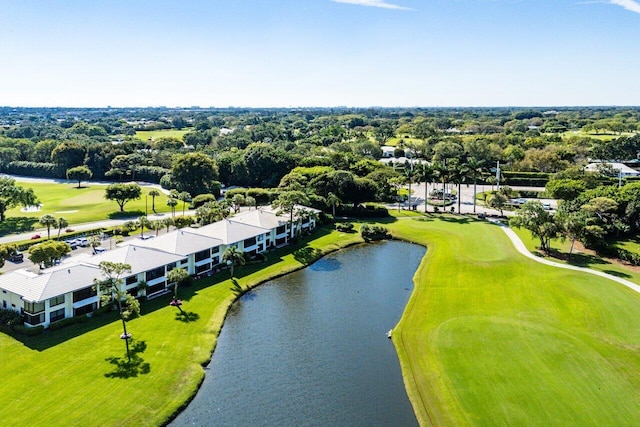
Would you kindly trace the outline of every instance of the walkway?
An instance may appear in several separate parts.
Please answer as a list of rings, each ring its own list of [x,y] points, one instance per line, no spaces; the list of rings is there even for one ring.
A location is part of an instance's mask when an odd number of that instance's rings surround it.
[[[599,271],[588,268],[564,264],[541,258],[533,254],[528,250],[523,242],[513,230],[501,222],[497,221],[492,221],[496,224],[499,225],[511,240],[518,252],[535,261],[546,265],[592,274],[615,281],[639,293],[640,293],[640,285],[625,279]]]

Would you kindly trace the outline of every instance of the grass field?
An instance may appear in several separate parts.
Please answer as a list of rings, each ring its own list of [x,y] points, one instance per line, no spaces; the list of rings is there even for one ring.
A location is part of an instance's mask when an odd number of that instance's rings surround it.
[[[142,187],[142,194],[140,199],[129,202],[125,205],[126,214],[119,214],[119,207],[116,202],[104,199],[106,185],[83,183],[82,188],[77,188],[77,184],[21,182],[16,183],[25,188],[32,188],[42,204],[41,210],[37,212],[22,212],[20,207],[14,208],[6,212],[9,223],[12,217],[40,218],[43,214],[51,214],[58,218],[63,217],[68,220],[73,228],[73,224],[104,220],[123,215],[135,216],[144,215],[146,208],[150,214],[152,210],[152,197],[145,197],[152,188]],[[167,196],[163,194],[155,198],[156,212],[169,212],[170,208],[166,204]],[[182,204],[180,202],[177,208],[181,208]],[[37,223],[35,227],[41,227]]]
[[[539,265],[515,252],[505,234],[495,225],[473,219],[444,215],[427,216],[401,211],[395,219],[384,222],[396,237],[428,246],[427,253],[414,278],[416,286],[401,320],[393,335],[410,397],[422,425],[632,425],[640,416],[639,295],[615,283],[593,276]],[[204,374],[200,364],[208,360],[229,304],[234,298],[234,286],[228,279],[215,283],[224,275],[217,275],[180,291],[187,316],[179,317],[175,308],[168,306],[168,296],[142,305],[143,316],[130,322],[128,328],[138,342],[137,365],[129,369],[122,365],[124,350],[120,339],[121,327],[111,313],[87,322],[41,336],[18,341],[0,332],[0,417],[5,425],[157,425],[165,421],[195,391]],[[269,253],[267,263],[239,268],[239,285],[246,287],[294,269],[324,253],[360,241],[359,236],[321,229],[309,243]]]
[[[498,227],[487,223],[445,217],[424,222],[403,220],[393,225],[394,236],[428,245],[427,254],[415,276],[417,285],[393,337],[398,349],[408,391],[422,425],[477,425],[481,426],[512,425],[578,425],[582,426],[633,425],[640,417],[640,358],[638,354],[640,335],[640,295],[620,285],[597,277],[541,265],[518,254]]]
[[[152,140],[156,140],[162,137],[170,137],[175,138],[182,141],[183,136],[191,130],[189,129],[178,130],[174,129],[168,130],[144,131],[137,131],[135,135],[138,139],[145,141]]]

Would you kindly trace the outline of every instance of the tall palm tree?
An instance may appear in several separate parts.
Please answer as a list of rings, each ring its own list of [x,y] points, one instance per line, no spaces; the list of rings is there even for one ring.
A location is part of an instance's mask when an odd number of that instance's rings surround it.
[[[150,228],[151,223],[150,223],[149,219],[145,216],[140,216],[137,221],[137,226],[140,226],[141,238],[144,236],[143,231],[144,233],[144,228]]]
[[[446,189],[446,182],[449,177],[449,171],[446,164],[446,162],[443,158],[442,162],[438,162],[434,163],[433,167],[434,167],[435,176],[440,179],[440,181],[442,184],[442,206],[444,207],[445,203]]]
[[[190,193],[184,191],[178,194],[178,200],[182,201],[183,203],[182,214],[184,217],[185,212],[186,202],[190,200],[192,198],[191,197]]]
[[[152,197],[152,210],[155,214],[156,213],[155,206],[155,198],[159,196],[160,196],[160,192],[154,189],[150,191],[149,191],[148,195]]]
[[[326,204],[332,207],[332,214],[335,219],[336,211],[336,207],[340,205],[342,202],[334,193],[330,192],[329,192],[326,198]]]
[[[411,186],[416,177],[417,173],[414,169],[414,163],[407,161],[404,166],[404,176],[408,185],[408,209],[411,209],[411,194],[412,196]]]
[[[234,267],[236,264],[240,265],[244,265],[245,263],[244,253],[235,246],[229,246],[224,252],[222,256],[222,260],[227,262],[230,266],[230,274],[232,278],[234,275]]]
[[[417,166],[417,177],[418,181],[422,181],[425,185],[424,196],[425,209],[425,213],[428,212],[428,184],[432,183],[436,176],[436,172],[434,166],[426,162],[423,162]]]
[[[473,157],[470,157],[467,161],[467,166],[470,176],[473,181],[474,188],[473,193],[473,213],[476,213],[476,206],[477,184],[477,178],[481,175],[483,167],[484,162],[477,160]]]
[[[52,226],[56,226],[57,222],[56,218],[53,215],[49,214],[44,214],[39,220],[40,223],[47,228],[48,239],[50,239],[50,230]]]
[[[57,220],[58,234],[58,238],[60,237],[61,231],[62,229],[66,229],[69,225],[69,223],[65,218],[61,217]]]
[[[178,202],[175,198],[171,197],[167,200],[166,204],[171,208],[172,216],[173,218],[175,215],[175,207],[177,206]]]

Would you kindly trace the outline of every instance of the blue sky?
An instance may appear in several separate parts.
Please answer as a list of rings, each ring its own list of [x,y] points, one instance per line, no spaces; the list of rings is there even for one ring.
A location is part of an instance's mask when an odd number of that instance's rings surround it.
[[[283,107],[296,106],[519,106],[640,105],[640,0],[345,0],[56,0],[0,0],[0,105],[21,106],[215,106]]]

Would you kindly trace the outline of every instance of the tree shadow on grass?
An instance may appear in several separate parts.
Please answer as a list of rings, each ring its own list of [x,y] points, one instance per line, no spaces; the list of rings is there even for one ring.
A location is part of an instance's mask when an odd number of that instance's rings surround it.
[[[130,352],[131,360],[128,360],[126,354],[122,357],[109,357],[104,360],[108,361],[113,367],[113,371],[104,374],[105,377],[110,378],[115,378],[126,379],[150,373],[150,364],[143,359],[140,355],[142,353],[146,350],[147,346],[145,341],[136,341],[132,339],[130,343]]]
[[[145,215],[145,212],[140,210],[136,210],[134,211],[116,212],[112,212],[108,214],[109,219],[135,219]]]
[[[232,285],[230,289],[236,297],[238,297],[244,293],[244,291],[237,280],[237,279],[232,277],[231,280]]]
[[[603,272],[617,277],[624,278],[629,278],[633,277],[629,274],[623,272],[612,270],[606,269],[608,270],[603,270]]]
[[[184,323],[189,323],[194,322],[200,319],[199,313],[184,311],[181,310],[180,312],[176,313],[175,318],[175,319]]]
[[[8,217],[2,222],[0,222],[0,236],[16,233],[31,231],[34,229],[34,224],[38,223],[38,217]]]

